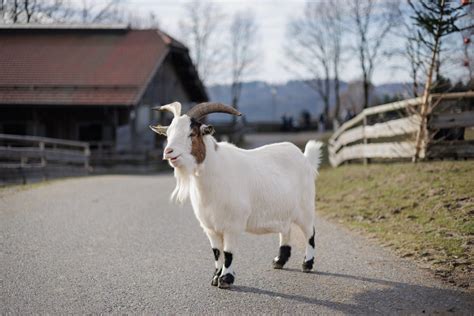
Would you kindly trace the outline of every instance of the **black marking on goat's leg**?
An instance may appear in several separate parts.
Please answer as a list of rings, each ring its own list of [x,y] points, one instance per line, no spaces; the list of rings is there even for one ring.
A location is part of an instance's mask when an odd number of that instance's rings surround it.
[[[302,268],[303,272],[311,272],[312,268],[313,270],[314,258],[310,259],[312,260],[306,261],[306,258],[302,265]]]
[[[226,274],[219,277],[218,284],[219,288],[229,288],[231,284],[233,284],[235,279],[233,275],[229,273]]]
[[[227,268],[229,268],[232,263],[233,256],[232,253],[224,251],[224,266]]]
[[[218,279],[218,287],[223,289],[227,289],[228,288],[233,284],[235,279],[233,274],[231,273],[227,273],[223,275],[221,275]],[[229,269],[232,263],[233,257],[232,253],[224,251],[224,265],[225,269]]]
[[[220,256],[220,252],[219,249],[216,248],[212,248],[215,260],[216,261],[218,261]]]
[[[306,257],[305,257],[302,267],[303,272],[309,272],[313,269],[314,261],[314,255],[310,260],[306,261]],[[309,238],[308,243],[313,249],[314,252],[315,246],[315,229],[313,226],[313,233],[311,237]]]
[[[313,235],[309,238],[308,243],[309,241],[309,246],[310,244],[313,248],[314,250],[315,246],[315,229],[313,226]]]
[[[273,261],[273,268],[278,269],[282,269],[283,267],[287,262],[291,255],[291,246],[287,245],[282,245],[279,250],[279,254]]]

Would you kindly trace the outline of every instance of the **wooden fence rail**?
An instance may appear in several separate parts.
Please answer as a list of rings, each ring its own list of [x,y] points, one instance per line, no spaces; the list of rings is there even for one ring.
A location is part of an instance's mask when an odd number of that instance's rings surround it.
[[[415,153],[415,136],[420,127],[421,121],[418,108],[421,104],[421,98],[414,98],[373,107],[365,109],[354,118],[346,122],[338,129],[334,133],[329,140],[329,158],[331,165],[335,167],[347,161],[361,159],[366,163],[371,158],[389,159],[412,158]],[[474,127],[474,91],[440,94],[432,94],[430,97],[431,111],[428,119],[429,141],[424,144],[422,158],[441,158],[449,156],[456,157],[474,157],[474,142],[464,139],[464,128]],[[457,137],[449,136],[449,131],[457,131]]]
[[[0,134],[0,169],[30,169],[35,168],[40,169],[52,165],[72,165],[82,167],[87,171],[90,169],[89,160],[90,155],[89,144],[85,142],[73,141],[42,137],[2,134]]]

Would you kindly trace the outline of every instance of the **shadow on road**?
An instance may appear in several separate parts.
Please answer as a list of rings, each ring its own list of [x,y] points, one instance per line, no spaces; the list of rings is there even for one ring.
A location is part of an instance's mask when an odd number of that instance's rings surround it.
[[[351,314],[356,313],[365,314],[369,314],[385,312],[390,313],[398,312],[407,313],[431,313],[435,312],[446,313],[459,313],[463,314],[466,311],[474,309],[474,301],[473,296],[468,293],[461,291],[446,289],[435,288],[411,284],[337,273],[323,272],[316,271],[309,275],[350,279],[355,281],[352,286],[363,290],[353,296],[346,299],[354,303],[349,303],[335,302],[302,295],[281,293],[274,291],[245,286],[235,286],[231,291],[248,293],[286,299],[302,303],[323,306],[338,311]],[[378,289],[364,290],[364,282],[375,283],[384,287]],[[302,271],[295,269],[284,269],[281,271],[300,273]]]
[[[370,309],[365,308],[361,309],[358,305],[352,304],[347,304],[328,301],[309,297],[300,295],[288,294],[276,292],[268,290],[245,286],[236,286],[230,290],[232,291],[250,293],[269,296],[275,298],[282,298],[302,303],[323,306],[336,310],[341,311],[347,313],[352,313],[356,312],[365,313],[370,312]]]

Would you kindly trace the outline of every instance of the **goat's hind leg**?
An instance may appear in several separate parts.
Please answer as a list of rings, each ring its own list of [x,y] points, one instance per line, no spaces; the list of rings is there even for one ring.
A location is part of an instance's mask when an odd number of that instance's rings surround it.
[[[302,228],[306,241],[306,248],[304,261],[302,265],[302,268],[303,272],[309,272],[313,269],[315,252],[315,227],[312,225],[305,225],[300,227]]]
[[[273,259],[273,260],[272,264],[274,269],[282,269],[289,259],[291,255],[291,248],[290,243],[291,233],[291,229],[289,229],[285,232],[283,232],[279,234],[280,238],[280,242],[279,255]]]
[[[222,272],[223,263],[224,259],[223,248],[223,236],[211,230],[205,230],[205,231],[210,241],[214,257],[215,263],[215,270],[212,278],[211,285],[216,286],[218,285],[218,279]]]

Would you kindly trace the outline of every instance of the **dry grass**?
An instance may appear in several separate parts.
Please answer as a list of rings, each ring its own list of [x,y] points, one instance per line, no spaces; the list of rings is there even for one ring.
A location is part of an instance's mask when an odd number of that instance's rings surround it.
[[[383,244],[394,249],[403,257],[411,257],[430,269],[437,275],[452,283],[465,288],[473,288],[472,280],[474,245],[474,161],[443,161],[415,164],[408,163],[376,164],[367,166],[357,165],[344,166],[334,169],[323,169],[317,184],[318,211],[328,218],[338,221],[353,229],[359,230],[372,235],[379,239]]]

